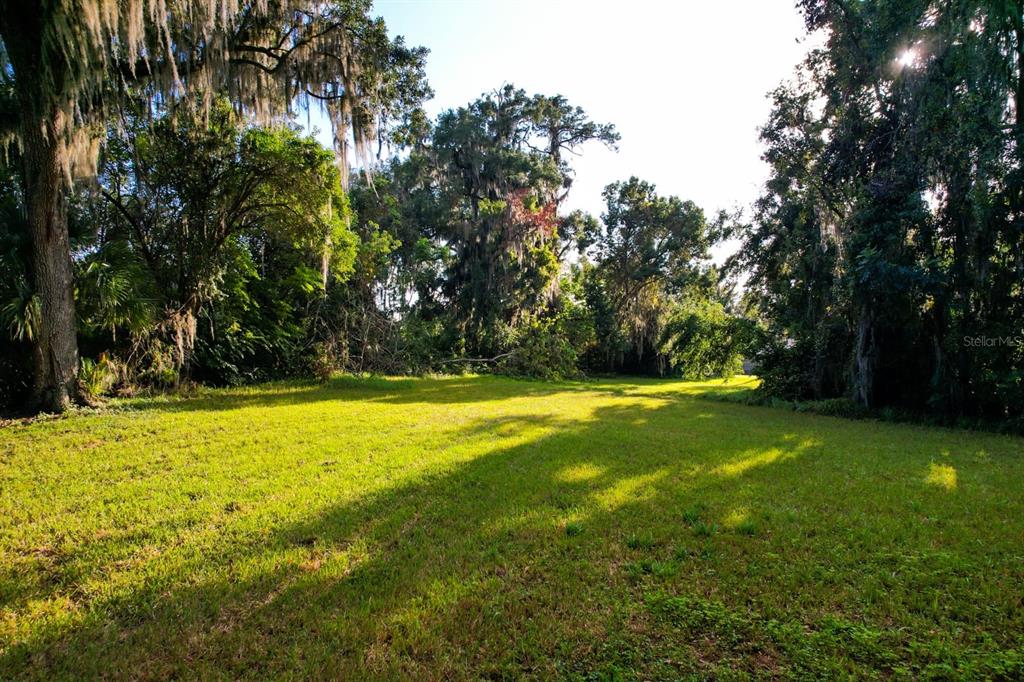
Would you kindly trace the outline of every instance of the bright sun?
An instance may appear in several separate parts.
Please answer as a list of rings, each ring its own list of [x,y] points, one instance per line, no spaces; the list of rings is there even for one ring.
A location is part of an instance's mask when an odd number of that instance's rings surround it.
[[[906,67],[913,66],[916,62],[918,58],[918,53],[916,49],[910,48],[903,52],[903,53],[895,59],[900,65],[902,67]]]

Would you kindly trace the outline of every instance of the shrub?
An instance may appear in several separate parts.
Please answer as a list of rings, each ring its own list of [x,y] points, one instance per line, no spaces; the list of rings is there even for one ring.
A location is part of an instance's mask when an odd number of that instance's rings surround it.
[[[736,374],[742,367],[742,357],[752,338],[753,326],[749,320],[730,315],[721,304],[712,300],[696,299],[679,306],[670,314],[662,332],[659,350],[668,360],[672,371],[689,379],[705,379],[713,376],[726,377]]]
[[[101,354],[99,360],[95,361],[89,358],[81,358],[79,373],[79,384],[82,391],[90,398],[98,398],[106,394],[115,382],[117,375],[112,363],[105,354]]]
[[[325,383],[331,379],[333,375],[338,369],[338,365],[334,345],[329,343],[319,343],[314,346],[312,357],[310,361],[310,368],[315,378],[319,381]]]
[[[562,328],[564,319],[557,318],[532,318],[513,330],[508,343],[512,348],[509,355],[501,360],[497,367],[497,372],[509,375],[550,380],[560,380],[579,376],[578,355],[575,348]]]

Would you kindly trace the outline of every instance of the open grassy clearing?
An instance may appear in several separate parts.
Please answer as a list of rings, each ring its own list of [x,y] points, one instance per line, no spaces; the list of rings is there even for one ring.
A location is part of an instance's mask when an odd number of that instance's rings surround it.
[[[216,677],[492,677],[659,678],[695,674],[1018,676],[1024,673],[1024,440],[992,435],[838,419],[694,398],[722,384],[619,380],[572,384],[544,384],[496,378],[342,379],[326,385],[284,384],[207,393],[185,401],[141,401],[117,410],[0,429],[0,679],[102,676],[117,678]]]

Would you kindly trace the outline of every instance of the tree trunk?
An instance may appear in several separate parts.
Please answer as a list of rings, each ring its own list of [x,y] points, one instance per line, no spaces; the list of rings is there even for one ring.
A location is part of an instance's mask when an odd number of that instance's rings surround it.
[[[1014,97],[1015,111],[1015,130],[1018,140],[1024,140],[1024,1],[1016,0],[1011,11],[1011,19],[1015,38],[1017,58],[1016,69],[1016,77]]]
[[[323,290],[322,294],[323,298],[327,298],[330,271],[331,249],[332,249],[331,238],[329,235],[325,240],[321,256],[321,281]]]
[[[854,399],[858,404],[869,408],[873,406],[875,372],[878,350],[875,335],[874,311],[867,305],[862,305],[857,330],[853,374],[853,393]]]
[[[65,149],[61,133],[64,113],[58,110],[52,113],[45,131],[38,121],[26,115],[22,128],[22,139],[27,211],[32,245],[32,271],[34,287],[41,304],[41,322],[35,338],[35,373],[33,389],[33,408],[46,411],[63,412],[78,398],[77,383],[78,361],[71,252],[63,192],[64,180],[63,157]]]
[[[26,208],[32,248],[32,280],[41,308],[40,328],[35,330],[33,408],[61,413],[80,397],[77,388],[78,357],[71,254],[65,203],[66,134],[73,122],[68,118],[71,108],[61,94],[66,86],[64,70],[55,56],[44,70],[43,52],[46,48],[42,30],[47,14],[38,4],[0,1],[0,31],[14,77],[14,85],[20,110],[20,131]]]

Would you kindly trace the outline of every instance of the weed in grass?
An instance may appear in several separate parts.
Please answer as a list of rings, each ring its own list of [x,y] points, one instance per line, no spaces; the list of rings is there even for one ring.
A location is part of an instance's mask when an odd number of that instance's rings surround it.
[[[718,533],[719,527],[716,523],[709,523],[702,521],[698,521],[693,527],[694,534],[698,537],[711,537]]]
[[[677,563],[670,561],[648,560],[640,560],[626,565],[626,572],[632,579],[636,580],[643,576],[651,576],[659,578],[667,578],[677,575],[679,568]]]
[[[757,523],[752,519],[748,518],[742,520],[735,525],[733,529],[738,534],[749,536],[755,536],[758,532],[758,528]]]
[[[670,561],[652,561],[650,564],[650,573],[656,577],[665,578],[676,575],[679,569],[678,565],[674,562]]]
[[[630,579],[635,581],[650,573],[650,561],[639,561],[637,562],[631,562],[625,565],[625,573]]]
[[[631,534],[626,541],[626,546],[632,550],[644,550],[651,549],[658,546],[660,543],[652,536],[648,534]]]
[[[704,510],[704,506],[694,506],[686,509],[683,513],[683,522],[687,525],[692,527],[701,521]]]
[[[583,532],[583,528],[581,523],[576,522],[569,522],[565,524],[565,531],[566,535],[570,537],[574,537],[579,535]]]

